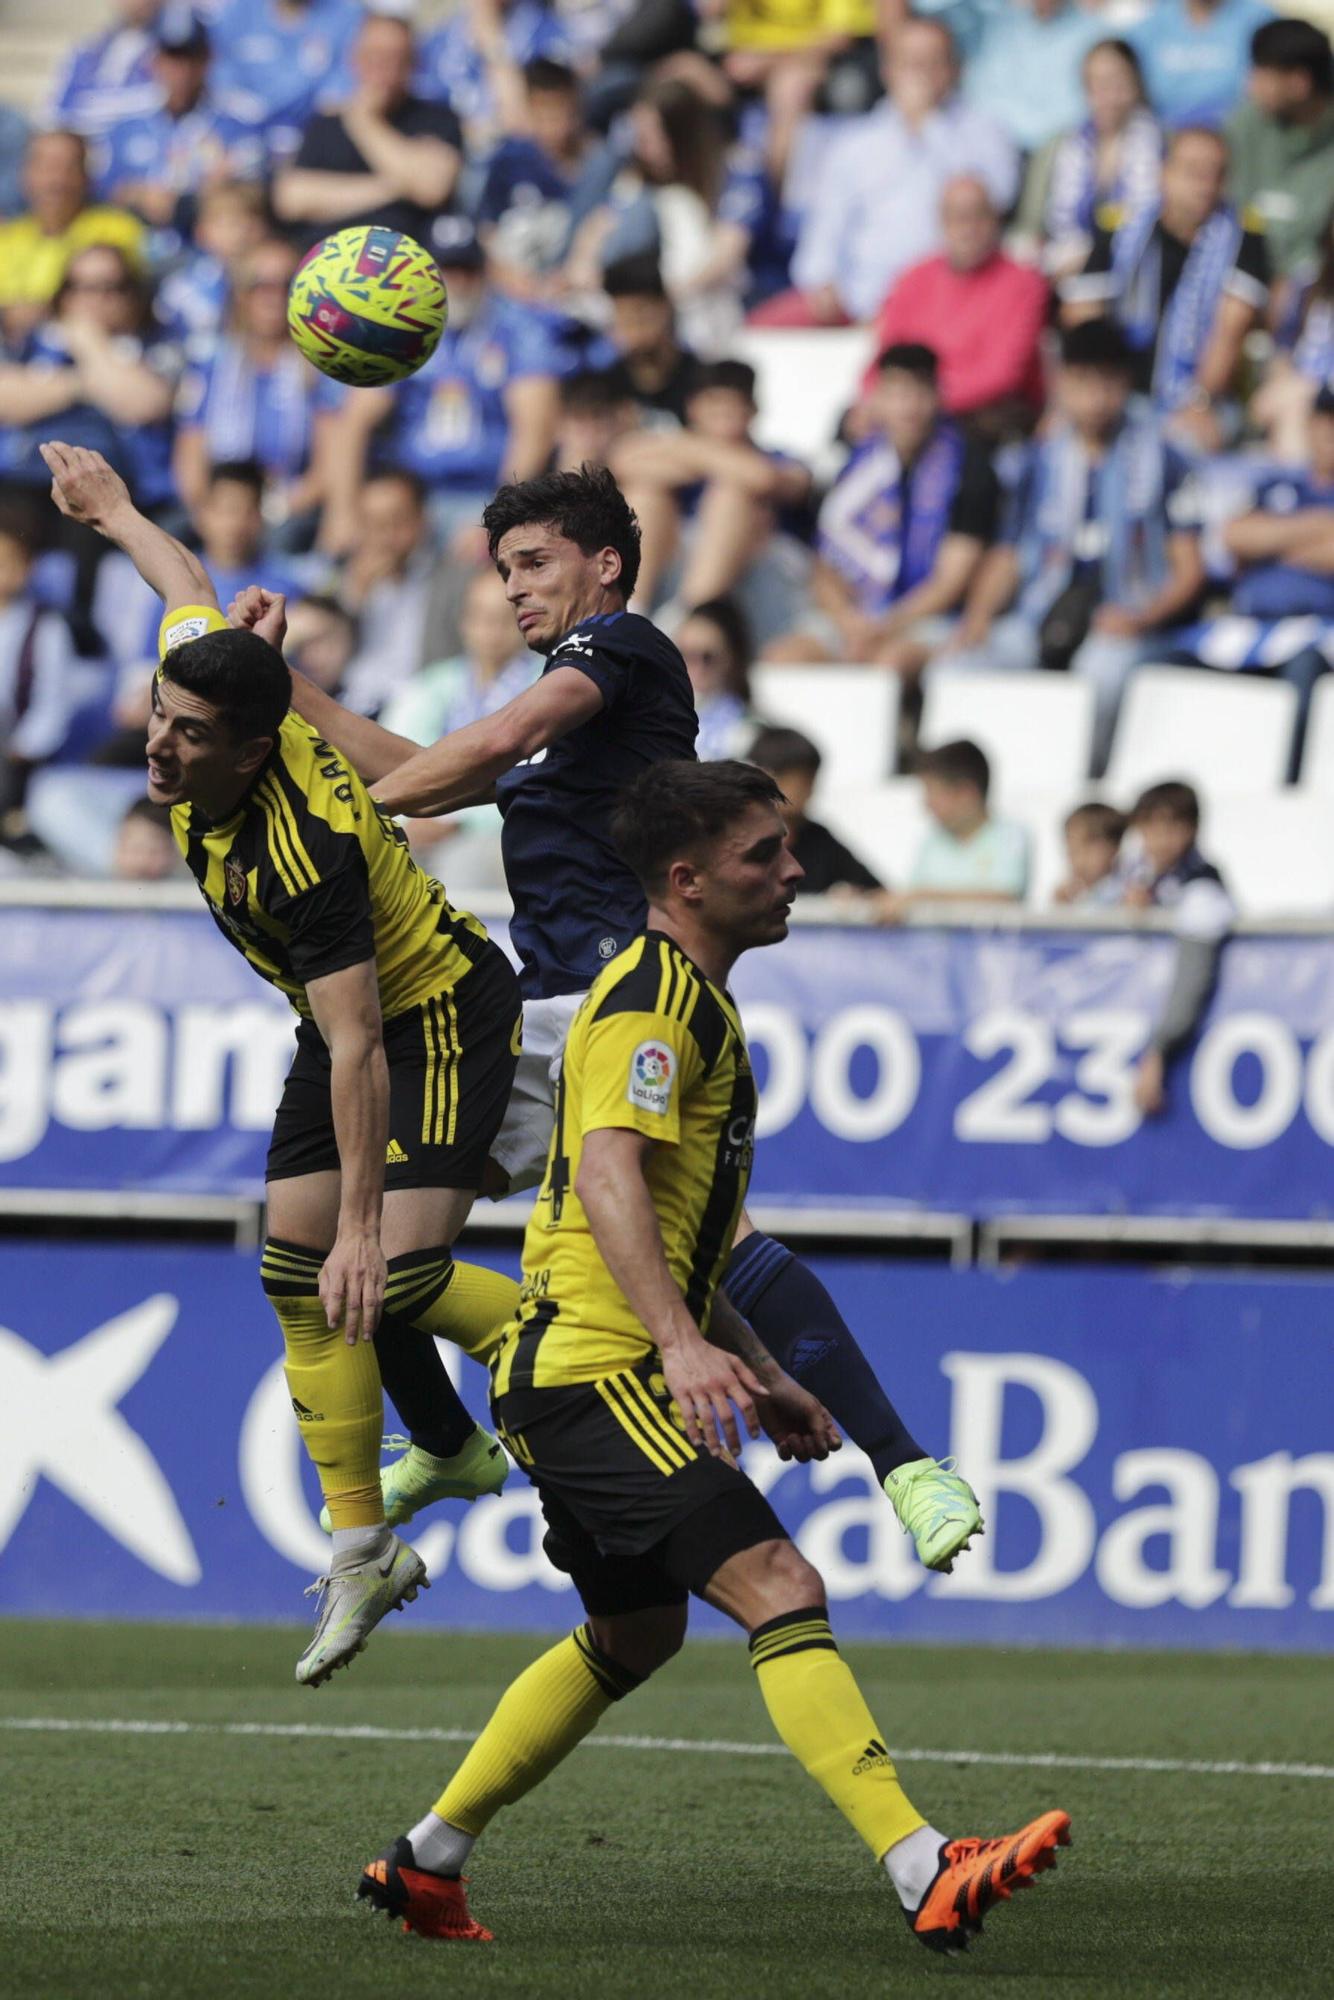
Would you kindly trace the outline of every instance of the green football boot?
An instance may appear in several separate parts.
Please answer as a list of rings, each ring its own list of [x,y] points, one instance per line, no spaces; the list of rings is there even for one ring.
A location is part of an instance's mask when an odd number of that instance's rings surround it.
[[[976,1494],[958,1472],[953,1457],[942,1461],[926,1458],[895,1467],[884,1479],[884,1489],[904,1530],[912,1537],[919,1560],[928,1569],[950,1574],[955,1556],[968,1548],[971,1536],[985,1532]]]
[[[394,1529],[412,1520],[421,1511],[445,1499],[460,1498],[471,1501],[503,1490],[511,1464],[499,1441],[479,1424],[460,1451],[450,1458],[438,1458],[417,1447],[405,1436],[391,1435],[382,1440],[386,1449],[400,1453],[380,1474],[386,1523]],[[333,1530],[327,1507],[321,1510],[320,1525],[327,1534]]]

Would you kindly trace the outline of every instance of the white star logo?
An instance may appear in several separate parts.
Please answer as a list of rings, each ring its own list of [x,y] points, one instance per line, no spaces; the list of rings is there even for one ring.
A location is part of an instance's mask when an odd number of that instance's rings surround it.
[[[150,1449],[115,1407],[144,1372],[176,1321],[179,1302],[169,1294],[159,1294],[100,1326],[57,1354],[47,1356],[0,1325],[0,1552],[7,1546],[43,1475],[148,1567],[177,1584],[194,1585],[203,1575],[196,1551],[171,1489]]]

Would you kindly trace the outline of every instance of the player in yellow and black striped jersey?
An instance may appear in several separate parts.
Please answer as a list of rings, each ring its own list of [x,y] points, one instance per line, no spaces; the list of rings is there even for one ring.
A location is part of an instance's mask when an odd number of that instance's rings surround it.
[[[171,808],[175,837],[217,923],[258,974],[285,993],[301,1019],[267,1160],[268,1224],[261,1278],[283,1332],[293,1408],[323,1488],[334,1557],[313,1640],[297,1666],[297,1680],[315,1685],[353,1657],[383,1613],[417,1593],[425,1567],[390,1529],[436,1499],[498,1491],[507,1470],[498,1442],[468,1416],[439,1360],[436,1334],[485,1355],[518,1299],[512,1280],[453,1261],[450,1248],[476,1194],[512,1088],[521,1037],[521,1004],[513,968],[476,919],[452,908],[343,759],[290,711],[291,679],[278,651],[222,617],[207,573],[189,552],[135,510],[123,482],[96,452],[55,444],[42,447],[59,507],[123,547],[166,604],[147,740],[148,795]],[[407,1454],[381,1476],[382,1378],[412,1435]]]
[[[493,1366],[493,1407],[506,1441],[537,1487],[548,1526],[544,1548],[579,1588],[588,1621],[513,1682],[432,1810],[364,1869],[358,1893],[427,1936],[486,1939],[465,1898],[461,1874],[476,1840],[500,1808],[521,1798],[683,1643],[689,1594],[701,1595],[748,1631],[751,1662],[777,1733],[886,1867],[914,1935],[936,1950],[960,1944],[1013,1877],[1036,1873],[1068,1831],[1067,1815],[1048,1812],[1002,1842],[946,1841],[906,1799],[879,1728],[833,1638],[821,1577],[787,1538],[770,1504],[739,1468],[738,1411],[756,1436],[761,1422],[784,1456],[823,1457],[838,1438],[825,1411],[777,1366],[717,1287],[749,1176],[756,1099],[741,1025],[724,982],[741,951],[783,938],[800,868],[789,850],[774,780],[751,765],[664,761],[649,765],[626,794],[612,833],[649,896],[649,930],[596,979],[569,1032],[547,1177],[525,1238],[523,1299]]]

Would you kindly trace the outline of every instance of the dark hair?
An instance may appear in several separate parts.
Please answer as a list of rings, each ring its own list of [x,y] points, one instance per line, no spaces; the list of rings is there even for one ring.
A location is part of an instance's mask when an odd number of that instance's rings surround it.
[[[235,741],[242,742],[265,736],[276,738],[291,701],[291,675],[279,652],[249,630],[230,629],[209,632],[172,648],[162,663],[163,677],[215,707]]]
[[[717,361],[698,363],[690,376],[688,396],[711,390],[726,390],[740,395],[753,404],[756,400],[756,370],[748,363],[738,359],[722,359]]]
[[[669,864],[701,845],[716,839],[756,804],[779,806],[784,798],[773,778],[753,764],[730,760],[704,763],[681,760],[661,760],[648,766],[620,797],[612,817],[611,835],[618,853],[650,895],[662,887]]]
[[[242,485],[248,489],[257,503],[262,502],[266,483],[264,470],[255,459],[221,461],[211,467],[207,481],[208,491],[223,483]]]
[[[1215,127],[1199,123],[1192,123],[1179,126],[1167,133],[1164,143],[1164,160],[1170,159],[1182,141],[1203,139],[1211,143],[1222,152],[1226,159],[1230,158],[1231,151],[1228,139],[1223,131]]]
[[[750,761],[769,773],[799,771],[814,779],[820,771],[823,759],[820,750],[812,740],[796,729],[783,726],[770,726],[760,730],[750,747]]]
[[[410,493],[418,512],[425,511],[427,503],[427,488],[425,482],[413,469],[397,464],[386,464],[367,474],[363,487],[376,483],[397,483]]]
[[[1250,56],[1253,67],[1289,73],[1304,73],[1309,77],[1313,90],[1320,95],[1329,95],[1334,79],[1334,56],[1328,36],[1312,23],[1302,19],[1278,18],[1264,23],[1256,29],[1251,39]]]
[[[620,592],[627,601],[633,594],[640,567],[640,526],[610,470],[585,464],[577,471],[554,472],[502,486],[481,514],[491,558],[496,561],[500,541],[509,531],[530,524],[549,526],[588,556],[610,546],[621,558]]]
[[[665,183],[688,186],[713,212],[717,205],[725,177],[728,135],[717,109],[681,78],[669,77],[649,82],[639,90],[638,101],[654,110],[661,122],[672,163]],[[651,179],[651,171],[641,163],[639,170]]]
[[[626,297],[648,297],[665,300],[668,295],[657,256],[650,251],[621,257],[607,266],[602,275],[603,291],[612,299]]]
[[[149,312],[150,293],[139,266],[121,245],[95,239],[83,244],[69,257],[51,302],[51,312],[58,316],[73,286],[75,265],[91,252],[113,257],[119,266],[124,293],[133,302],[136,329],[142,328]]]
[[[37,514],[34,507],[17,498],[7,497],[0,504],[0,537],[19,546],[30,560],[35,559],[41,540]]]
[[[877,359],[876,368],[881,375],[891,370],[904,373],[933,388],[937,386],[939,367],[938,358],[934,350],[920,342],[897,342],[887,347]]]
[[[121,825],[142,820],[168,833],[171,831],[171,808],[156,804],[146,796],[134,799],[122,815]]]
[[[749,620],[739,603],[731,597],[723,596],[699,603],[688,610],[687,617],[708,620],[721,634],[730,656],[732,691],[748,703],[751,696],[749,676],[754,657],[754,639]]]
[[[1086,72],[1088,63],[1096,55],[1107,53],[1116,56],[1131,73],[1135,82],[1140,103],[1144,104],[1147,100],[1142,67],[1137,52],[1129,42],[1118,37],[1106,37],[1098,41],[1086,50],[1082,60],[1081,73]]]
[[[961,739],[920,753],[917,768],[920,777],[933,777],[943,783],[954,786],[970,786],[976,789],[985,802],[989,791],[990,767],[987,757],[978,745],[967,739]]]
[[[538,56],[523,64],[522,73],[524,83],[529,93],[545,93],[577,96],[581,88],[576,73],[565,65],[549,58]]]
[[[354,612],[336,596],[323,591],[312,591],[295,599],[294,610],[297,605],[338,619],[355,633],[358,628],[358,621]]]
[[[1150,816],[1163,816],[1195,829],[1200,824],[1200,808],[1198,795],[1194,787],[1183,781],[1164,781],[1151,786],[1142,792],[1136,801],[1129,816],[1132,826]]]
[[[628,374],[622,365],[616,364],[604,369],[582,369],[558,380],[558,396],[561,410],[568,414],[603,414],[611,412],[633,398],[633,389]]]
[[[1122,329],[1114,321],[1100,318],[1063,330],[1060,342],[1060,357],[1063,367],[1082,368],[1132,377],[1134,369],[1132,352]]]
[[[1064,827],[1068,831],[1078,827],[1083,829],[1090,838],[1103,840],[1115,846],[1120,844],[1128,823],[1126,815],[1108,803],[1094,800],[1086,802],[1073,809],[1065,818]]]

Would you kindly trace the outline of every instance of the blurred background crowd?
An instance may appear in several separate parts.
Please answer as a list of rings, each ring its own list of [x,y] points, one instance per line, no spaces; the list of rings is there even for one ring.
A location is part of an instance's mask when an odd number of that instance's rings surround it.
[[[223,599],[253,580],[288,594],[293,662],[355,707],[424,742],[503,704],[542,668],[522,650],[478,528],[479,510],[501,479],[589,461],[611,465],[641,517],[645,556],[636,604],[674,632],[696,685],[703,755],[753,754],[779,772],[797,813],[808,886],[891,923],[918,897],[1208,906],[1215,929],[1227,900],[1198,828],[1246,914],[1334,911],[1334,289],[1334,0],[936,0],[488,0],[364,7],[355,0],[217,0],[214,6],[63,0],[0,37],[14,82],[0,132],[0,872],[152,878],[176,867],[170,835],[142,796],[142,738],[158,611],[124,559],[54,511],[37,445],[50,436],[103,450],[148,514],[201,549]],[[430,245],[447,280],[451,321],[433,361],[397,389],[344,391],[307,367],[285,334],[287,284],[305,249],[333,229],[374,219]],[[459,891],[501,884],[492,809],[412,828],[414,844]]]

